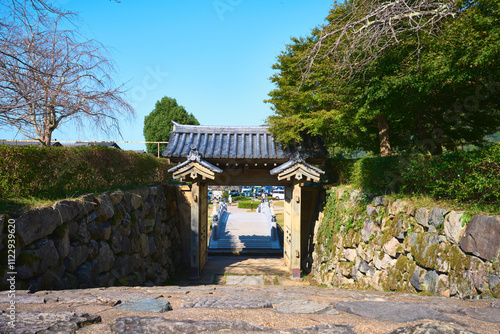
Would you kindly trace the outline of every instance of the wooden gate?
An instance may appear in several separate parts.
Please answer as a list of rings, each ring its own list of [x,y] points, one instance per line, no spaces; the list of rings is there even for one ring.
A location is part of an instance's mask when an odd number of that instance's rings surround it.
[[[284,229],[283,246],[284,262],[287,267],[291,268],[292,246],[292,205],[291,205],[293,189],[287,186],[285,189],[284,217]]]

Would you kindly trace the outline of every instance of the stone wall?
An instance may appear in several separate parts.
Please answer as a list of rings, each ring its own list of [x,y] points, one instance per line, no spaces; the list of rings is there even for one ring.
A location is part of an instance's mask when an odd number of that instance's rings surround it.
[[[182,261],[182,218],[176,203],[176,188],[168,185],[158,185],[131,191],[116,191],[112,193],[104,193],[98,196],[87,195],[74,200],[62,200],[50,206],[30,211],[15,220],[17,241],[16,252],[16,283],[18,289],[28,289],[33,290],[81,288],[121,285],[152,285],[164,284]],[[7,259],[7,217],[0,215],[0,225],[2,233],[0,248],[2,259]],[[3,278],[1,284],[6,285],[7,266],[2,260],[1,273]]]
[[[500,216],[476,215],[466,224],[463,213],[452,211],[437,207],[425,208],[416,208],[411,203],[400,200],[390,201],[385,197],[371,197],[358,191],[333,188],[320,223],[315,226],[313,262],[312,274],[317,281],[328,286],[345,287],[416,293],[420,292],[445,296],[457,296],[463,298],[472,298],[478,295],[500,297],[500,263],[499,259],[500,237]]]

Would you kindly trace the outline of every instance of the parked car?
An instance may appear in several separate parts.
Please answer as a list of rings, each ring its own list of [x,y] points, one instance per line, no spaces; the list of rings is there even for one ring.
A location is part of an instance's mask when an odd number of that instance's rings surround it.
[[[255,190],[255,196],[257,197],[261,197],[263,192],[263,188],[261,187],[256,187]]]
[[[235,196],[240,196],[240,194],[238,190],[234,189],[233,188],[230,192],[230,195],[234,197]]]
[[[242,194],[246,192],[248,192],[252,193],[252,187],[246,186],[244,186],[241,191]]]
[[[208,197],[211,202],[212,199],[212,192],[210,189],[208,192]]]
[[[283,200],[285,199],[285,195],[284,190],[280,189],[275,189],[273,192],[272,197],[277,198],[275,199]]]
[[[253,195],[252,191],[250,190],[243,190],[242,192],[242,196],[248,197],[252,197]]]
[[[271,196],[273,191],[273,188],[270,186],[266,186],[265,188],[264,186],[264,191],[265,189],[266,196]]]

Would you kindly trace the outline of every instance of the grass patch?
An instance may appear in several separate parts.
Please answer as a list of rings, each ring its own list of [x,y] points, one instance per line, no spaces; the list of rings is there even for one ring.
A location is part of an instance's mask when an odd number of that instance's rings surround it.
[[[444,208],[449,210],[465,212],[467,216],[473,217],[473,216],[478,214],[491,215],[500,215],[500,207],[494,204],[480,203],[472,203],[458,202],[454,200],[444,199],[436,199],[428,195],[413,195],[415,196],[399,194],[392,195],[387,195],[390,202],[397,199],[409,201],[415,208],[427,207],[428,208],[437,207]]]
[[[282,212],[280,212],[275,214],[276,216],[276,221],[279,226],[284,227],[284,213]]]
[[[238,208],[245,209],[250,209],[252,210],[257,208],[260,203],[260,201],[241,201],[239,202],[238,203]]]
[[[27,211],[46,206],[54,203],[54,200],[45,199],[33,197],[29,197],[27,198],[13,198],[5,200],[0,200],[0,214],[8,214],[14,217],[18,217],[23,213]]]

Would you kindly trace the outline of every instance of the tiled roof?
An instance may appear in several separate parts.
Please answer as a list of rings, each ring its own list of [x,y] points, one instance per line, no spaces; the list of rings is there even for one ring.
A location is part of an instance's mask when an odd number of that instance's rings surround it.
[[[88,146],[105,146],[114,148],[121,149],[118,145],[117,143],[113,142],[104,141],[84,142],[80,142],[78,141],[71,145],[63,145],[68,147],[73,146],[73,147]]]
[[[289,145],[284,147],[281,143],[275,141],[273,135],[269,132],[267,127],[234,127],[183,125],[174,122],[173,130],[170,135],[169,142],[162,155],[169,158],[186,158],[192,146],[196,148],[204,159],[263,159],[288,160],[297,149],[297,144]],[[322,140],[318,137],[306,136],[300,145],[302,154],[309,158],[318,159],[322,159],[327,157],[327,153]]]
[[[202,166],[215,173],[222,173],[223,171],[219,168],[213,165],[202,159],[198,152],[195,150],[191,150],[188,157],[187,156],[187,160],[179,164],[168,170],[169,173],[174,173],[179,170],[189,165],[193,162],[197,162]]]
[[[311,169],[312,171],[320,174],[324,174],[324,171],[316,167],[305,162],[305,160],[298,154],[294,154],[289,161],[271,170],[270,173],[271,175],[275,175],[283,172],[291,168],[296,164],[301,163],[307,168]]]

